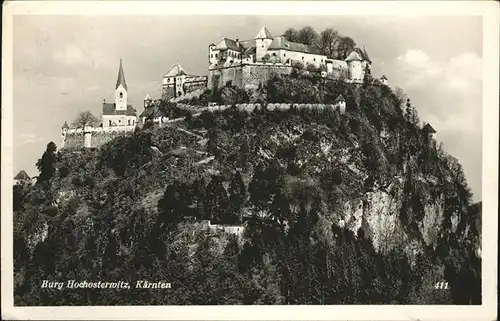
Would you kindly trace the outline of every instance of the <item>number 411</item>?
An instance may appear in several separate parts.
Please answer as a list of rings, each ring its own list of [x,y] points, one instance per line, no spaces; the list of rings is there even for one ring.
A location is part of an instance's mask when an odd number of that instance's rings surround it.
[[[437,282],[434,287],[436,288],[434,289],[449,289],[448,282]]]

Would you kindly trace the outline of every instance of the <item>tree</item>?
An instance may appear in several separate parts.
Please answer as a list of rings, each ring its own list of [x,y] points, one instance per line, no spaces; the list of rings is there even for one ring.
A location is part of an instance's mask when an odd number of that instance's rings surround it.
[[[321,53],[325,55],[330,58],[335,56],[337,51],[338,43],[339,45],[340,36],[337,31],[332,28],[328,28],[321,32],[319,36],[318,43],[318,47]]]
[[[337,59],[342,59],[340,60],[346,59],[348,54],[355,48],[356,44],[352,38],[348,37],[341,37],[338,42],[338,50]]]
[[[311,27],[310,26],[306,26],[299,31],[297,35],[297,41],[300,43],[307,45],[311,45],[315,44],[319,36],[315,30]]]
[[[228,217],[227,217],[228,223],[232,224],[237,222],[239,218],[239,214],[244,204],[246,196],[246,191],[244,183],[240,172],[236,172],[236,173],[232,175],[229,187],[229,206]]]
[[[399,107],[402,109],[404,105],[408,98],[407,94],[406,94],[402,88],[398,87],[396,87],[395,91],[395,95],[397,99],[398,104],[399,102]]]
[[[204,200],[204,211],[205,219],[208,219],[214,222],[220,222],[221,218],[225,218],[228,210],[229,199],[228,198],[227,193],[223,185],[222,177],[218,176],[214,176],[210,182],[207,187],[207,194]]]
[[[56,159],[56,153],[57,147],[54,142],[50,142],[47,146],[45,151],[41,158],[37,161],[36,165],[40,173],[36,183],[40,183],[48,180],[54,175],[55,171],[55,167],[54,167]]]
[[[73,120],[72,125],[73,127],[77,128],[81,128],[87,126],[89,126],[94,127],[98,125],[99,121],[97,117],[93,115],[89,110],[82,112]]]
[[[296,29],[292,28],[288,28],[283,35],[287,40],[293,42],[297,42],[298,40],[298,32]]]
[[[365,87],[373,83],[373,78],[371,74],[371,69],[367,66],[364,67],[364,71],[363,86]]]

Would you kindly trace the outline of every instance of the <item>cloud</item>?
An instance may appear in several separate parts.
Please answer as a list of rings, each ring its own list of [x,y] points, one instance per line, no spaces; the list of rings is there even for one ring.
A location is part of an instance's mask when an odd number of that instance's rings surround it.
[[[405,73],[405,85],[409,88],[417,88],[427,86],[430,82],[434,82],[439,88],[454,91],[468,89],[478,89],[476,82],[481,80],[482,74],[482,60],[476,53],[463,53],[448,60],[443,62],[431,60],[428,54],[424,50],[420,50],[411,49],[397,58],[399,66]]]
[[[78,64],[84,61],[84,56],[80,48],[77,46],[73,44],[68,44],[70,45],[66,45],[64,49],[62,50],[55,51],[53,55],[53,59],[57,62],[68,65],[73,65]]]
[[[30,144],[35,143],[40,141],[40,137],[32,133],[25,133],[21,134],[21,144]]]

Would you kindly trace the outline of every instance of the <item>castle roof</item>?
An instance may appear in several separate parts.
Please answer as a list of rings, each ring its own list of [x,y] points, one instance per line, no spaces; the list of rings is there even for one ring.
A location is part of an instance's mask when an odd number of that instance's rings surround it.
[[[354,50],[353,50],[345,60],[346,62],[353,61],[360,61],[362,60],[358,53]]]
[[[62,129],[69,129],[70,128],[66,120],[62,126]]]
[[[272,35],[271,34],[268,29],[264,26],[263,26],[255,37],[255,39],[273,39]]]
[[[387,77],[384,75],[386,74],[382,75],[383,76],[379,79],[383,80],[387,80]]]
[[[337,97],[334,101],[335,102],[341,102],[345,101],[344,96],[343,98],[342,94],[338,94],[340,95],[338,96]]]
[[[365,60],[371,63],[371,61],[365,48],[363,46],[363,49],[357,48],[354,49],[355,52],[357,52],[361,59],[361,60]]]
[[[236,51],[243,51],[244,49],[244,47],[242,43],[238,43],[235,40],[227,38],[224,38],[217,44],[216,49],[223,50],[230,49]],[[249,41],[244,41],[247,42]]]
[[[141,113],[140,118],[146,117],[147,118],[165,117],[169,116],[167,114],[159,105],[155,104],[148,107]]]
[[[422,128],[424,129],[421,129],[425,132],[430,133],[436,133],[435,129],[428,123]]]
[[[121,85],[123,86],[125,90],[128,90],[127,87],[123,70],[122,61],[120,58],[120,63],[118,75],[116,86],[115,90],[116,89]]]
[[[309,46],[304,44],[292,42],[288,40],[284,37],[283,36],[279,36],[274,38],[271,44],[268,49],[269,50],[275,50],[279,49],[306,53],[318,54],[318,53],[317,49],[312,46]]]
[[[248,48],[243,54],[244,59],[245,58],[250,57],[250,55],[255,55],[256,53],[256,47],[252,47]]]
[[[187,75],[187,74],[178,62],[163,76],[164,78],[169,77],[173,77],[181,75]]]
[[[14,179],[19,180],[26,180],[31,178],[29,176],[24,170],[20,170],[18,174],[14,177]]]
[[[103,103],[103,115],[121,115],[132,116],[136,116],[136,110],[131,106],[133,105],[127,105],[127,110],[116,110],[116,104],[114,103]]]

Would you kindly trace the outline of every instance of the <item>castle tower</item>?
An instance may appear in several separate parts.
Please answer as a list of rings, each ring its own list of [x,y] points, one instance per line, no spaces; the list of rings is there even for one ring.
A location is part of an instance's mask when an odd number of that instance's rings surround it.
[[[382,83],[382,84],[387,85],[388,85],[388,80],[386,76],[384,75],[382,75],[382,77],[380,79]]]
[[[349,55],[345,60],[347,64],[348,68],[348,77],[351,81],[356,82],[362,81],[363,77],[363,75],[362,60],[360,56],[356,51],[352,51]]]
[[[122,61],[120,58],[120,63],[117,81],[115,89],[115,109],[118,110],[127,110],[127,87],[123,70]]]
[[[256,60],[260,62],[267,52],[267,51],[273,40],[273,38],[268,29],[267,29],[264,25],[254,39],[256,40]]]
[[[65,147],[66,137],[67,129],[68,131],[69,127],[66,121],[65,121],[61,128],[61,141],[60,148],[64,148]]]

